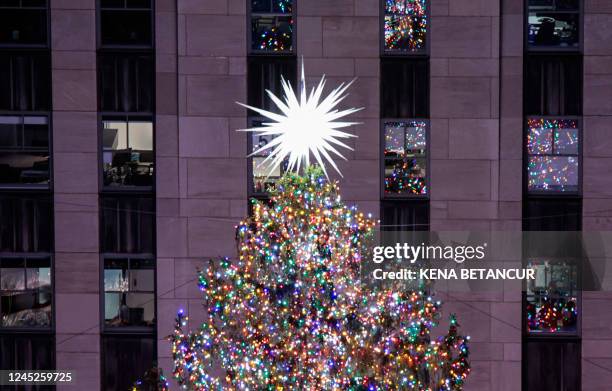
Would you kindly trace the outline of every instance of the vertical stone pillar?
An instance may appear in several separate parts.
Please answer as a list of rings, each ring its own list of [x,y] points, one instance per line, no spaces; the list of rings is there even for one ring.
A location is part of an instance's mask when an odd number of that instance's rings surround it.
[[[65,0],[51,2],[52,77],[53,99],[52,131],[53,143],[53,177],[55,224],[55,288],[56,360],[58,369],[71,369],[78,373],[77,385],[81,389],[100,389],[100,363],[99,254],[98,181],[99,176],[96,77],[96,21],[94,0]]]

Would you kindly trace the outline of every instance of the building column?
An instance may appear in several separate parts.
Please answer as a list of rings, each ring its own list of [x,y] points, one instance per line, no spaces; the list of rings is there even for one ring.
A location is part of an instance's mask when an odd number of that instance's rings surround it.
[[[80,389],[100,389],[100,333],[99,280],[98,149],[96,75],[96,29],[95,0],[66,0],[51,2],[52,76],[53,100],[52,132],[53,142],[53,175],[55,222],[55,298],[56,364],[58,369],[72,370],[77,373],[76,384]]]

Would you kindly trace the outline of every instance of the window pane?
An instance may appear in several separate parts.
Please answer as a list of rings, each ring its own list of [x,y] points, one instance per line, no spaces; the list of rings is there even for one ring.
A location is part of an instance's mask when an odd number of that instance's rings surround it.
[[[54,369],[53,361],[55,349],[55,344],[53,335],[49,334],[40,335],[34,334],[6,334],[0,336],[0,369],[5,370],[12,370],[17,369],[24,370],[28,369],[37,370],[47,370]],[[53,386],[43,387],[39,389],[50,390],[55,388]]]
[[[125,337],[121,336],[102,336],[102,363],[103,367],[102,372],[102,390],[106,391],[123,390],[131,389],[135,381],[142,378],[143,374],[154,366],[155,354],[155,338],[136,336]]]
[[[291,13],[293,0],[251,0],[252,13],[270,13],[268,12],[277,13]]]
[[[103,137],[103,141],[104,149],[120,150],[127,149],[127,122],[119,121],[104,121],[103,124],[104,131]]]
[[[407,122],[388,122],[384,124],[385,140],[385,194],[391,194],[426,195],[427,191],[426,171],[427,167],[426,150],[426,123],[419,121],[409,121]]]
[[[525,204],[523,227],[524,231],[580,231],[581,227],[582,215],[581,200],[577,199],[528,199]]]
[[[283,96],[282,79],[288,81],[295,89],[296,85],[296,75],[297,63],[295,58],[276,58],[272,59],[264,57],[251,57],[248,61],[248,103],[249,105],[271,111],[277,111],[278,109],[265,90],[271,91],[276,96]],[[258,115],[250,110],[249,115]]]
[[[101,22],[101,37],[102,45],[141,45],[148,46],[152,44],[152,14],[150,10],[103,10],[100,12]]]
[[[528,281],[526,296],[526,321],[528,332],[534,333],[576,332],[578,312],[577,303],[577,289],[578,273],[576,264],[569,262],[530,261],[527,266],[535,271],[535,279]]]
[[[102,251],[109,253],[153,253],[154,247],[153,245],[154,241],[153,231],[154,223],[154,201],[150,198],[112,197],[105,197],[102,201]]]
[[[526,57],[525,84],[525,107],[527,115],[548,115],[552,116],[565,115],[581,115],[582,111],[582,64],[580,56],[545,56],[531,55]]]
[[[561,0],[555,1],[529,0],[529,14],[528,18],[529,28],[528,40],[531,47],[545,46],[549,46],[561,48],[577,48],[579,43],[579,5],[577,0]]]
[[[51,299],[52,291],[50,281],[50,260],[28,260],[27,264],[23,259],[5,259],[0,260],[0,302],[1,320],[0,327],[48,327],[51,322]],[[31,263],[33,267],[25,267]]]
[[[2,54],[0,57],[0,83],[3,87],[0,91],[0,110],[13,111],[45,111],[50,109],[50,69],[51,71],[49,54]]]
[[[0,116],[0,148],[17,148],[21,147],[22,143],[22,118],[17,116]]]
[[[48,121],[46,117],[24,117],[24,147],[26,148],[49,149],[49,134]]]
[[[261,135],[252,133],[252,143],[254,156],[252,157],[253,189],[254,193],[259,193],[263,194],[273,189],[276,183],[286,170],[288,162],[286,158],[279,167],[274,167],[271,160],[265,161],[267,157],[270,153],[270,149],[260,150],[265,147],[276,137],[271,135]],[[261,122],[255,122],[253,126],[261,125]]]
[[[573,120],[537,119],[528,119],[528,127],[527,148],[529,156],[528,163],[528,184],[529,190],[542,191],[578,191],[579,181],[579,147],[578,122]]]
[[[11,9],[2,9],[0,12],[0,44],[12,44],[25,45],[38,44],[43,45],[47,44],[47,9],[42,9],[13,8]]]
[[[98,85],[101,96],[99,101],[100,111],[111,112],[153,112],[153,88],[154,84],[153,73],[153,58],[148,55],[100,55],[99,60],[99,81]]]
[[[429,230],[429,205],[427,201],[421,201],[416,200],[412,201],[386,201],[381,203],[381,230],[386,231],[425,231]]]
[[[399,52],[417,52],[425,49],[427,26],[426,0],[386,0],[385,5],[384,28],[384,38],[385,50]]]
[[[153,126],[151,122],[129,122],[129,147],[136,150],[153,151]]]
[[[254,51],[265,51],[280,52],[293,50],[293,21],[292,17],[256,16],[252,16],[252,24],[251,28],[252,34],[252,45],[251,49]]]
[[[113,152],[103,152],[104,186],[152,186],[154,178],[153,127],[152,122],[130,122],[104,121],[104,148]]]
[[[381,63],[381,80],[382,84],[381,93],[381,113],[383,118],[427,118],[429,115],[429,74],[427,61],[403,58],[399,59],[383,59]]]
[[[0,152],[0,183],[5,184],[49,184],[49,156],[48,152],[42,152],[38,153],[32,152],[18,152],[12,153]]]
[[[52,216],[51,201],[50,196],[35,196],[31,194],[8,194],[0,197],[0,251],[13,252],[49,252],[51,248]]]
[[[580,342],[573,342],[548,340],[546,341],[527,341],[525,349],[526,362],[524,366],[526,373],[525,377],[526,385],[525,383],[526,390],[551,390],[567,391],[580,390],[581,372],[581,346]]]

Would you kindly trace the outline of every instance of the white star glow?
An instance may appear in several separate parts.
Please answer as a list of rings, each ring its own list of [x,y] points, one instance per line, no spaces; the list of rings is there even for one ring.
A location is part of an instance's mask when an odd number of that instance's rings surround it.
[[[259,166],[270,167],[270,174],[279,167],[287,158],[287,171],[299,171],[302,164],[306,167],[310,165],[311,154],[326,174],[325,162],[329,163],[342,177],[342,174],[333,160],[331,154],[345,160],[347,159],[338,151],[338,147],[353,149],[340,140],[358,136],[339,130],[359,123],[336,121],[341,118],[363,109],[355,108],[340,111],[335,107],[346,98],[344,94],[353,82],[347,84],[343,83],[336,88],[326,97],[322,98],[324,88],[326,83],[324,75],[316,88],[312,88],[309,94],[307,93],[304,68],[302,63],[300,90],[300,97],[298,98],[290,83],[282,79],[284,99],[282,100],[270,91],[265,90],[280,112],[276,113],[238,103],[275,122],[264,122],[262,127],[245,129],[241,131],[252,132],[264,136],[275,136],[269,143],[253,152],[250,156],[268,152],[269,154]]]

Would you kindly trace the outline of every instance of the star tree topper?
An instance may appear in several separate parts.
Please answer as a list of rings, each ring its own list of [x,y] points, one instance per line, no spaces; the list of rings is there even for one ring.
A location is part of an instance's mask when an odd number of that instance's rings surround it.
[[[256,150],[249,157],[266,151],[269,155],[261,162],[260,166],[270,165],[270,174],[287,159],[287,171],[299,171],[302,164],[306,167],[310,165],[311,154],[323,170],[326,176],[325,161],[329,164],[342,176],[330,153],[346,161],[346,158],[338,151],[337,147],[354,150],[340,140],[356,137],[355,135],[339,130],[360,123],[336,121],[364,108],[352,108],[340,111],[335,107],[346,98],[344,94],[354,80],[347,84],[343,83],[336,87],[327,97],[322,97],[326,81],[324,75],[317,86],[312,88],[308,95],[306,86],[304,66],[302,61],[299,99],[290,83],[281,76],[281,80],[284,96],[282,100],[267,89],[266,92],[281,113],[276,113],[236,102],[275,122],[264,122],[261,127],[244,129],[240,131],[252,132],[262,136],[276,136],[270,142]]]

